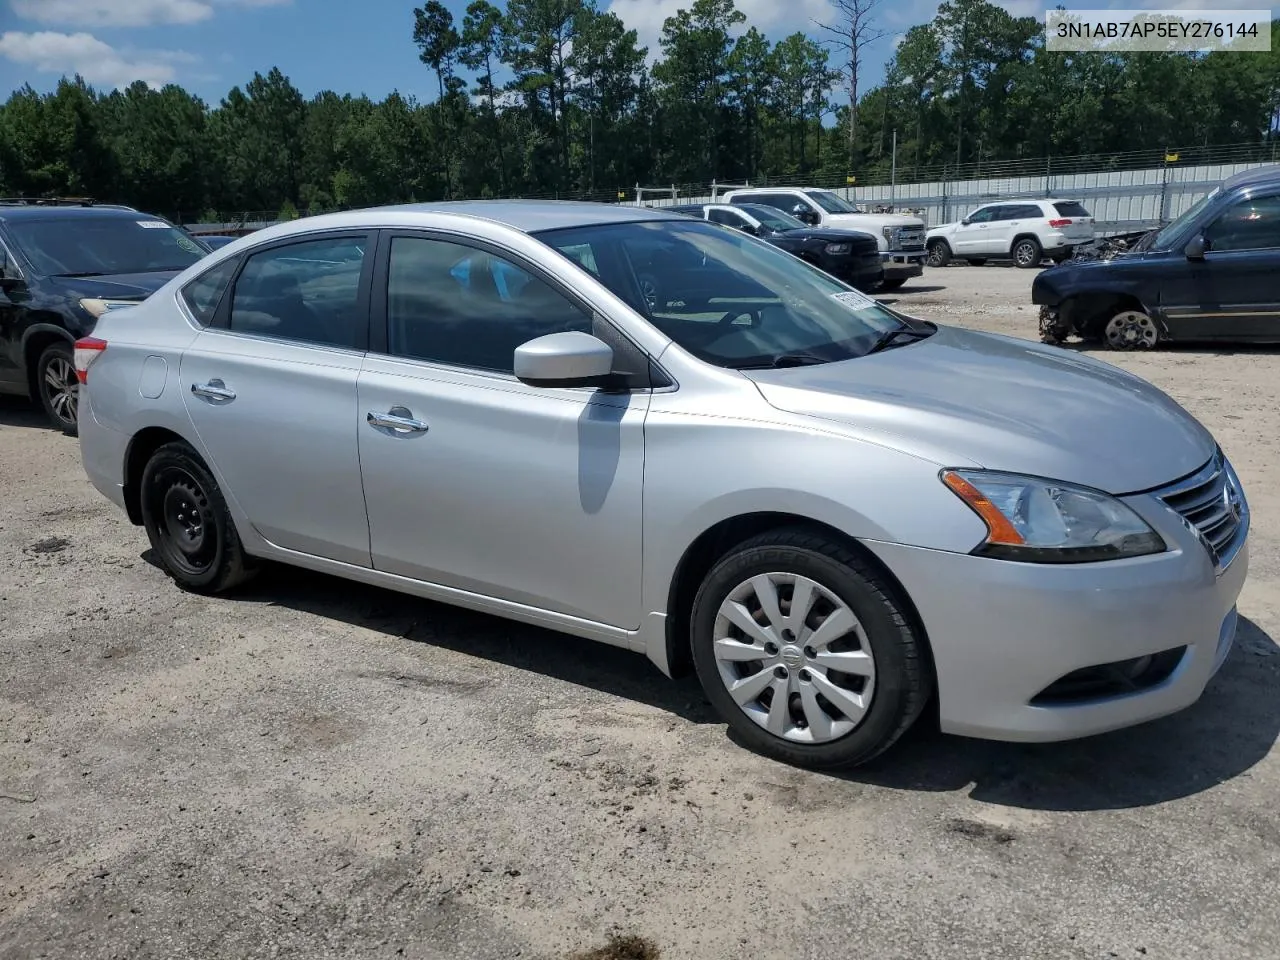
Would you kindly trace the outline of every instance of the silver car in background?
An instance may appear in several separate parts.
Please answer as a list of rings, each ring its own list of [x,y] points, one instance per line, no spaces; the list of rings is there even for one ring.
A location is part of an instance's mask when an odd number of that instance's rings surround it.
[[[1209,433],[1173,400],[1133,374],[1061,349],[922,322],[884,306],[759,239],[660,210],[589,204],[488,201],[385,208],[308,218],[265,230],[215,251],[137,307],[109,313],[77,348],[82,461],[93,484],[145,529],[166,572],[187,591],[230,591],[269,559],[615,644],[643,654],[669,676],[692,665],[719,714],[754,749],[790,762],[824,769],[863,763],[893,745],[933,700],[944,732],[1028,742],[1085,736],[1152,719],[1194,704],[1229,652],[1247,563],[1248,508],[1237,476]],[[637,276],[661,275],[662,297],[646,300]]]

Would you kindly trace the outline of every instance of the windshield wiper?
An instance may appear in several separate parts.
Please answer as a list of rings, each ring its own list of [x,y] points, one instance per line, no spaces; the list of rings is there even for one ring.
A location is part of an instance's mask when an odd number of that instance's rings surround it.
[[[897,342],[902,338],[911,338],[908,340],[902,340],[902,344],[931,336],[934,331],[925,329],[910,327],[901,327],[882,332],[863,356],[870,355],[900,344]]]
[[[771,358],[734,365],[733,369],[776,369],[826,363],[831,362],[830,358],[820,356],[815,354],[798,352],[782,354]]]

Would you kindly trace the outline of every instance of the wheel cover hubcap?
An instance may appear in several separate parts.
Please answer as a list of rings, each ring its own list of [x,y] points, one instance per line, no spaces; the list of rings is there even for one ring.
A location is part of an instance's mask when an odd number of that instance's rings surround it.
[[[718,610],[713,633],[714,654],[719,675],[732,698],[750,719],[774,736],[798,743],[826,743],[851,733],[861,722],[871,704],[876,679],[875,660],[861,624],[847,604],[819,582],[796,574],[779,572],[757,575],[732,589]]]
[[[54,357],[46,366],[43,387],[51,409],[59,419],[69,423],[77,422],[79,383],[73,363],[61,357]]]
[[[1158,340],[1158,330],[1149,316],[1139,311],[1123,311],[1115,316],[1108,324],[1105,331],[1108,344],[1118,349],[1147,349],[1153,347]]]

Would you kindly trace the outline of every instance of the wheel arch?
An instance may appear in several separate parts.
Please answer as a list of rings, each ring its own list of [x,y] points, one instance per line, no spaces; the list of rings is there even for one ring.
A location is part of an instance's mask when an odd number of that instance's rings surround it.
[[[36,365],[42,352],[54,343],[62,342],[71,348],[75,342],[74,336],[68,331],[60,327],[45,323],[32,325],[23,335],[21,349],[29,397],[33,402],[39,399]]]
[[[1168,327],[1159,311],[1153,310],[1135,293],[1128,291],[1110,291],[1103,293],[1081,293],[1069,295],[1063,299],[1057,308],[1061,317],[1082,336],[1101,336],[1103,325],[1117,312],[1126,309],[1140,310],[1152,319],[1163,336],[1169,336]]]
[[[142,429],[132,437],[126,449],[123,476],[123,489],[126,513],[131,523],[137,526],[142,526],[141,493],[141,478],[147,462],[159,447],[171,442],[183,442],[190,446],[203,463],[204,459],[188,439],[168,428],[152,426]]]
[[[932,649],[923,621],[912,599],[899,580],[883,561],[856,539],[829,524],[798,514],[761,511],[741,514],[721,520],[705,530],[688,545],[678,563],[669,584],[665,623],[666,664],[672,678],[687,675],[692,669],[689,624],[694,600],[698,589],[716,562],[737,546],[761,534],[781,529],[794,528],[825,537],[851,550],[882,578],[921,640],[930,672],[934,670]]]
[[[1032,240],[1043,251],[1044,245],[1039,236],[1033,231],[1023,231],[1016,234],[1013,238],[1010,244],[1009,252],[1011,257],[1018,244],[1024,240]]]

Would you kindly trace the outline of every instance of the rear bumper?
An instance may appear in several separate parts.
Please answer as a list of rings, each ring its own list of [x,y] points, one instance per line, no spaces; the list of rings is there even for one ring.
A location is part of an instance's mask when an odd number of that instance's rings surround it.
[[[1237,599],[1248,572],[1247,541],[1222,573],[1217,575],[1205,547],[1174,518],[1157,526],[1171,550],[1155,556],[1104,563],[1054,566],[1019,563],[882,543],[867,543],[897,577],[914,602],[930,639],[936,667],[941,725],[945,732],[981,738],[1027,742],[1075,739],[1138,724],[1182,710],[1196,702],[1229,653],[1235,635]],[[1063,689],[1062,681],[1078,672],[1167,653],[1163,670],[1147,675],[1143,683],[1062,698],[1045,694]],[[1141,511],[1150,523],[1160,509],[1152,506]]]
[[[91,397],[82,386],[78,411],[78,434],[83,467],[92,485],[104,496],[123,510],[126,506],[124,491],[124,470],[129,442],[128,436],[100,423],[93,413]]]
[[[907,252],[897,251],[881,252],[881,257],[884,273],[884,279],[904,279],[922,276],[927,255],[924,250]]]

